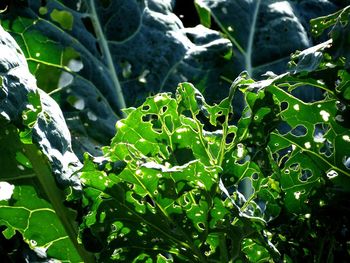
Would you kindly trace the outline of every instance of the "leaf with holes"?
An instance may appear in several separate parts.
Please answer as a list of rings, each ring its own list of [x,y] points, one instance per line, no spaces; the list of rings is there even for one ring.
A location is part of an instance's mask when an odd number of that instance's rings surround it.
[[[186,80],[197,83],[201,90],[215,101],[222,99],[228,90],[228,84],[219,79],[223,70],[230,71],[231,43],[217,32],[206,28],[200,25],[195,28],[184,28],[178,18],[173,14],[171,1],[150,0],[144,1],[131,0],[103,1],[88,0],[80,1],[61,1],[49,0],[42,4],[34,1],[12,1],[5,12],[1,14],[1,23],[16,39],[26,55],[31,71],[37,78],[39,87],[52,95],[59,103],[64,113],[68,125],[72,133],[74,149],[81,157],[86,150],[95,155],[100,154],[99,146],[108,144],[115,132],[114,123],[123,116],[122,108],[139,105],[148,95],[163,91],[173,91],[179,82]]]
[[[61,187],[71,192],[72,199],[81,187],[80,182],[74,172],[81,164],[71,150],[70,135],[58,105],[44,92],[36,87],[35,80],[30,73],[25,59],[14,39],[0,27],[0,72],[1,76],[0,97],[0,165],[1,169],[0,180],[0,223],[4,236],[8,239],[13,238],[20,247],[18,252],[11,253],[13,257],[27,253],[23,241],[34,251],[33,261],[41,258],[55,258],[64,262],[73,261],[78,262],[82,260],[91,262],[91,257],[77,241],[77,225],[75,221],[75,214],[64,205],[65,198]],[[21,234],[23,240],[16,240]]]
[[[201,93],[189,83],[181,83],[177,89],[176,98],[165,92],[146,99],[144,104],[137,108],[130,108],[126,110],[128,117],[117,122],[118,131],[110,146],[104,148],[103,166],[98,166],[98,159],[86,156],[85,165],[81,176],[92,213],[87,214],[83,228],[85,232],[91,229],[92,233],[102,244],[101,254],[104,261],[111,259],[129,261],[145,258],[165,257],[169,260],[188,260],[198,262],[207,262],[213,259],[219,259],[224,262],[233,257],[241,257],[237,252],[243,237],[252,233],[261,234],[257,231],[265,222],[262,213],[258,214],[259,207],[252,199],[241,202],[238,190],[226,189],[222,174],[231,172],[229,168],[222,166],[227,159],[227,151],[233,147],[234,142],[226,143],[227,135],[236,131],[236,127],[228,124],[228,118],[232,111],[229,98],[224,100],[219,104],[211,106],[206,103]],[[242,178],[233,178],[236,186]],[[237,222],[243,222],[244,231]],[[254,166],[257,172],[260,172],[258,167]],[[261,189],[257,187],[256,194]],[[138,248],[135,254],[134,246]],[[230,244],[228,249],[225,244]]]

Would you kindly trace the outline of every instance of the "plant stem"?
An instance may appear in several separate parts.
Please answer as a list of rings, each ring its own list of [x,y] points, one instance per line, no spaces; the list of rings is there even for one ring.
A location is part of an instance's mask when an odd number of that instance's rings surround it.
[[[104,34],[100,23],[98,17],[94,0],[89,0],[89,5],[91,14],[91,18],[95,32],[97,36],[98,41],[99,41],[102,52],[107,64],[107,67],[116,91],[117,99],[118,106],[120,110],[126,108],[126,105],[123,92],[118,78],[111,53],[108,44],[107,40]],[[125,113],[122,112],[122,117],[126,117]]]

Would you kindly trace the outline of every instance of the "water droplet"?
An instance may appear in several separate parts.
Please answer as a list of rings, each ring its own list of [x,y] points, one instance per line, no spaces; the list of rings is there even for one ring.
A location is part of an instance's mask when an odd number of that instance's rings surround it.
[[[338,173],[336,172],[337,171],[331,170],[327,172],[327,177],[330,179],[334,178],[338,176]]]
[[[297,112],[298,110],[299,112],[300,108],[299,104],[295,104],[293,107]]]
[[[258,173],[255,173],[251,176],[253,180],[258,180],[259,176]]]

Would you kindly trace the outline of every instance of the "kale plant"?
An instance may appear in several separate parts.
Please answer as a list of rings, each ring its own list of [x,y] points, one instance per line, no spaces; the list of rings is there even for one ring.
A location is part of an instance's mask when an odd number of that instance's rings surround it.
[[[90,1],[26,1],[14,0],[0,15],[0,141],[0,225],[2,232],[0,255],[7,261],[47,262],[54,260],[65,262],[230,262],[346,262],[350,260],[349,243],[350,133],[349,12],[343,1],[224,1],[194,0],[202,25],[187,29],[172,12],[174,1],[143,0]],[[290,40],[284,44],[282,36]]]

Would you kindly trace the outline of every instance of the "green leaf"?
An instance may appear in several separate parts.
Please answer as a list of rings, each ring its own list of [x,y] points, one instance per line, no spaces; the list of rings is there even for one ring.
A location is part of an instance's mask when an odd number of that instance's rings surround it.
[[[48,92],[58,101],[64,113],[68,125],[73,134],[73,145],[80,158],[86,150],[96,155],[101,153],[96,146],[107,145],[115,133],[114,123],[123,116],[122,108],[139,105],[149,95],[164,91],[174,91],[179,82],[187,80],[197,83],[199,88],[214,101],[220,101],[225,95],[229,85],[220,78],[223,70],[229,72],[231,63],[228,59],[232,52],[232,44],[217,32],[199,25],[195,28],[184,28],[179,20],[172,12],[172,4],[168,1],[151,0],[147,2],[132,0],[120,0],[111,2],[86,0],[77,5],[70,1],[58,1],[50,0],[41,5],[30,1],[15,1],[1,17],[1,23],[14,36],[26,55],[31,71],[37,77],[39,87]]]
[[[335,105],[335,100],[329,100],[310,103],[305,103],[289,95],[284,91],[272,85],[269,89],[279,101],[285,103],[287,108],[281,112],[281,118],[290,128],[287,134],[277,132],[271,133],[271,138],[269,146],[276,160],[282,168],[281,187],[286,193],[286,207],[292,211],[301,211],[301,209],[306,209],[307,203],[311,190],[315,187],[319,187],[326,182],[330,180],[336,185],[341,186],[345,189],[349,187],[348,181],[349,171],[343,162],[347,157],[347,143],[346,139],[350,136],[349,130],[343,127],[338,122],[335,117],[337,112]]]
[[[312,18],[323,15],[329,14],[329,12],[336,11],[339,7],[327,1],[301,1],[297,3],[294,1],[269,1],[257,0],[253,1],[241,0],[236,1],[218,0],[196,0],[196,5],[200,8],[198,13],[202,21],[204,21],[203,25],[207,26],[208,16],[205,10],[209,10],[213,18],[221,30],[230,40],[234,47],[234,59],[235,74],[238,74],[245,69],[254,79],[259,78],[267,71],[272,71],[278,74],[284,72],[291,53],[297,50],[302,50],[312,45],[313,41],[308,35],[309,28],[303,21],[308,21]]]
[[[71,152],[70,135],[58,105],[45,93],[36,87],[35,80],[29,72],[25,58],[13,38],[0,27],[1,51],[0,68],[3,82],[0,91],[0,141],[1,145],[0,154],[0,165],[2,169],[0,176],[1,185],[0,216],[0,225],[4,227],[4,236],[11,239],[17,231],[22,235],[23,239],[40,258],[53,258],[64,262],[81,261],[91,262],[91,257],[77,241],[77,226],[75,220],[76,214],[64,205],[65,197],[62,189],[55,183],[75,195],[81,186],[74,172],[80,164],[77,157]]]
[[[228,173],[230,169],[222,170],[226,152],[231,148],[232,144],[226,144],[226,138],[230,131],[235,131],[235,127],[228,124],[228,117],[231,112],[230,100],[226,99],[217,105],[210,105],[206,103],[201,93],[189,83],[181,83],[177,90],[176,99],[166,92],[147,98],[143,105],[137,108],[127,109],[128,117],[117,122],[118,131],[110,146],[104,148],[104,164],[98,167],[97,160],[86,155],[84,167],[81,176],[85,189],[85,195],[89,201],[89,207],[92,212],[86,216],[83,229],[91,228],[93,236],[102,243],[101,260],[115,259],[121,261],[133,261],[146,255],[154,259],[160,256],[172,261],[187,260],[198,262],[206,262],[220,258],[223,263],[233,256],[243,235],[248,235],[264,223],[253,200],[244,201],[241,210],[237,194],[228,192],[220,178],[222,173]],[[243,224],[247,231],[235,232],[240,227],[237,221]],[[114,169],[114,165],[123,162],[122,168]],[[207,131],[207,124],[214,131]],[[231,247],[226,247],[226,242],[230,243]],[[137,252],[132,248],[137,247]]]

